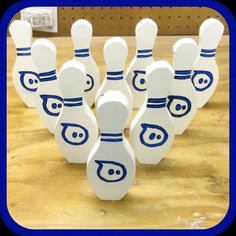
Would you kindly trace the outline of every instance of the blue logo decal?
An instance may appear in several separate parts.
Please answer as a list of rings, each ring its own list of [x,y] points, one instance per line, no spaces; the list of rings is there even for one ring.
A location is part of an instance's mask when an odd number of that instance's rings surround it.
[[[111,161],[96,160],[94,161],[98,164],[97,175],[102,181],[109,182],[117,182],[121,181],[126,177],[127,173],[126,169],[124,165],[117,162]]]
[[[87,73],[86,85],[86,89],[83,91],[87,92],[91,90],[93,88],[94,84],[94,80],[92,76],[88,74]]]
[[[168,138],[168,134],[165,129],[157,125],[142,123],[141,126],[143,129],[139,135],[141,143],[146,146],[149,147],[155,147],[160,146],[164,144]]]
[[[142,91],[141,92],[146,90],[145,72],[145,71],[138,70],[134,70],[134,76],[132,80],[133,87],[138,91]]]
[[[175,95],[167,97],[169,100],[167,104],[167,107],[169,111],[173,117],[182,117],[189,113],[191,109],[191,103],[189,99],[185,97],[181,96],[173,96]]]
[[[203,91],[207,89],[212,85],[213,81],[213,76],[211,72],[210,71],[194,70],[193,73],[194,71],[191,81],[192,79],[192,83],[197,91]]]
[[[31,92],[36,92],[38,87],[39,79],[39,77],[37,73],[30,71],[19,71],[20,77],[20,81],[23,88]]]
[[[69,144],[74,145],[81,145],[85,143],[88,139],[89,135],[88,130],[84,127],[80,125],[71,123],[61,123],[62,127],[63,125],[62,133],[61,133],[64,140],[66,142]]]
[[[52,116],[57,116],[59,115],[63,105],[63,99],[61,97],[54,95],[40,95],[40,96],[43,101],[43,105],[42,103],[45,112],[49,115]]]

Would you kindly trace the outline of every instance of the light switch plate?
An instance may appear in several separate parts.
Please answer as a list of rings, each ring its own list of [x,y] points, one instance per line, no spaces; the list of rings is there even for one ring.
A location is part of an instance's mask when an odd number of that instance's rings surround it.
[[[28,7],[30,8],[26,8],[21,11],[21,18],[22,20],[26,20],[30,22],[32,26],[33,30],[38,31],[52,32],[57,33],[58,31],[57,11],[57,7]]]

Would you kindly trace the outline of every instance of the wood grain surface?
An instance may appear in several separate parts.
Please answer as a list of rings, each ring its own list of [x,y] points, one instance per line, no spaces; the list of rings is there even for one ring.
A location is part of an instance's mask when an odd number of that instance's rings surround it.
[[[97,198],[88,184],[86,174],[85,165],[67,163],[57,148],[54,137],[44,128],[37,115],[35,109],[26,108],[16,93],[12,83],[11,72],[15,57],[15,50],[12,40],[8,37],[7,46],[8,51],[7,74],[7,142],[8,146],[7,155],[7,192],[8,208],[11,215],[18,224],[28,228],[171,228],[207,228],[215,226],[223,219],[228,209],[229,199],[229,40],[228,36],[224,36],[218,49],[216,58],[220,71],[219,84],[215,93],[206,106],[198,111],[191,125],[183,135],[177,136],[171,149],[159,165],[141,165],[137,162],[137,170],[135,182],[124,199],[120,201],[102,201]],[[172,45],[180,36],[158,36],[154,49],[154,59],[165,59],[171,62],[172,58]],[[58,69],[65,62],[72,58],[73,49],[71,38],[51,38],[58,48]],[[100,70],[102,78],[106,75],[102,50],[106,37],[94,37],[91,50]],[[135,52],[135,41],[133,37],[125,37],[129,47],[128,65]],[[129,129],[125,129],[125,135],[129,137]]]

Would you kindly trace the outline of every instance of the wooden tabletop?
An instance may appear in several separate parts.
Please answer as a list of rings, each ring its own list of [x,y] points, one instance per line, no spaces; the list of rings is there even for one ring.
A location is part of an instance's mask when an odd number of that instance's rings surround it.
[[[218,49],[216,59],[219,65],[220,75],[219,83],[216,92],[205,107],[199,110],[187,131],[182,136],[176,136],[173,146],[164,159],[157,165],[141,165],[137,163],[136,178],[126,197],[120,201],[102,201],[97,198],[88,184],[86,175],[85,164],[69,164],[60,153],[56,145],[54,137],[41,123],[34,109],[26,108],[16,93],[12,83],[11,72],[15,58],[15,48],[10,37],[7,42],[8,51],[7,86],[7,116],[8,124],[7,137],[8,141],[7,160],[7,192],[8,208],[11,215],[18,224],[28,228],[166,228],[208,228],[214,226],[222,220],[227,212],[229,201],[229,51],[229,36],[224,36]],[[172,61],[172,44],[181,37],[175,36],[163,36],[157,38],[154,50],[154,58]],[[56,38],[49,38],[56,44],[58,51],[58,68],[72,57],[73,50],[70,38]],[[100,70],[102,78],[106,75],[102,50],[106,37],[93,38],[91,50]],[[135,40],[131,37],[125,37],[129,47],[128,65],[135,52]],[[125,133],[127,137],[130,131],[126,129]]]

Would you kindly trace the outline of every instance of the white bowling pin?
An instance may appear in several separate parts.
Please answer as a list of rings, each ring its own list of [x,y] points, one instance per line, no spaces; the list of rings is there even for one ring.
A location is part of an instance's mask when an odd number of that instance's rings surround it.
[[[129,113],[128,118],[126,123],[126,127],[132,115],[133,101],[132,93],[123,75],[123,71],[127,57],[128,49],[125,40],[119,37],[114,37],[108,40],[107,40],[104,46],[104,54],[106,69],[106,77],[103,81],[96,95],[96,99],[95,101],[97,106],[97,104],[99,99],[106,91],[113,90],[118,90],[122,92],[126,97],[128,101]]]
[[[145,75],[147,66],[153,62],[153,57],[152,52],[156,36],[158,31],[158,27],[154,21],[150,19],[142,19],[136,26],[135,32],[136,38],[136,54],[128,68],[125,76],[130,87],[132,92],[134,101],[133,102],[133,108],[140,108],[143,104],[145,100],[146,94],[146,88]]]
[[[213,18],[211,18],[204,21],[200,27],[199,34],[199,42],[200,54],[194,66],[193,71],[192,78],[191,78],[197,94],[198,102],[198,109],[204,106],[213,94],[215,90],[218,83],[219,75],[218,67],[215,60],[216,49],[222,37],[224,30],[224,25],[219,21]]]
[[[80,19],[81,20],[78,20],[72,25],[71,29],[71,33],[74,49],[74,59],[75,59],[82,63],[86,68],[87,77],[86,78],[85,95],[87,103],[90,107],[94,104],[96,94],[100,84],[100,79],[99,70],[91,54],[90,50],[90,46],[92,37],[92,33],[93,31],[92,26],[90,22],[86,20]]]
[[[65,63],[62,67],[58,75],[59,84],[61,89],[62,95],[64,101],[64,105],[62,110],[58,118],[56,123],[55,134],[56,141],[59,149],[64,156],[69,162],[74,163],[86,163],[90,151],[94,145],[97,140],[98,136],[98,128],[96,119],[92,111],[88,105],[84,96],[84,90],[86,82],[86,70],[84,66],[79,62],[75,60],[72,60]]]
[[[119,200],[124,197],[132,184],[135,176],[135,169],[136,171],[134,153],[131,146],[123,134],[125,124],[129,111],[129,103],[124,94],[119,91],[112,90],[105,93],[99,100],[97,106],[97,117],[100,129],[100,137],[89,154],[87,165],[87,174],[89,183],[96,195],[103,200]]]
[[[50,132],[54,134],[55,124],[57,119],[63,106],[63,101],[56,73],[56,66],[57,62],[56,53],[56,48],[54,44],[50,41],[46,39],[38,39],[33,43],[32,48],[32,54],[33,60],[38,69],[39,75],[39,80],[40,82],[36,94],[35,98],[36,108],[38,114],[41,120],[45,127],[47,127]]]
[[[17,53],[16,61],[15,62],[12,73],[13,81],[16,90],[18,94],[26,105],[26,106],[31,107],[35,107],[35,94],[37,90],[39,81],[38,75],[38,71],[32,59],[31,54],[32,32],[32,28],[30,23],[26,21],[14,20],[9,27],[9,31],[11,35],[13,41],[16,47]]]
[[[168,62],[164,61],[157,61],[148,66],[146,71],[147,99],[144,103],[141,108],[136,115],[131,123],[130,131],[131,143],[135,153],[136,158],[138,159],[141,164],[155,164],[159,163],[162,158],[166,155],[172,144],[174,139],[174,129],[171,116],[166,106],[166,100],[170,90],[174,75],[174,71]]]
[[[189,38],[182,38],[175,43],[173,47],[173,67],[175,71],[175,76],[172,85],[170,93],[168,97],[167,107],[171,115],[175,131],[175,134],[182,134],[189,125],[195,115],[197,108],[197,97],[194,86],[191,81],[191,74],[194,63],[198,55],[198,47],[196,43],[193,39]]]

